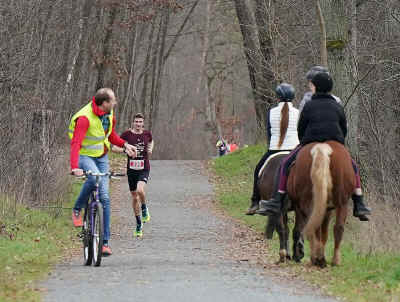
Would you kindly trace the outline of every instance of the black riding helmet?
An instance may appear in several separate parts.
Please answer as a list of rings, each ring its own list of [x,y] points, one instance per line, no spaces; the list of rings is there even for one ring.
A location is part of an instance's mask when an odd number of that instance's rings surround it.
[[[287,83],[282,83],[276,87],[275,91],[278,98],[282,101],[291,101],[294,99],[295,95],[295,90],[293,86]]]
[[[330,74],[329,73],[328,69],[322,66],[320,66],[316,65],[318,66],[313,66],[306,74],[306,79],[309,81],[311,81],[313,77],[317,74],[322,72]]]
[[[333,80],[331,76],[327,73],[319,72],[321,73],[316,74],[311,81],[312,83],[315,87],[317,93],[328,93],[332,90],[333,86]]]

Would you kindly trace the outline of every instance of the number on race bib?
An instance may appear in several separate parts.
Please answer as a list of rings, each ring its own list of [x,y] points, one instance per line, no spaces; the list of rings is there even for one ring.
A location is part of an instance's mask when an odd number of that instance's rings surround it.
[[[135,170],[143,170],[144,168],[144,160],[130,160],[129,163],[129,168]]]

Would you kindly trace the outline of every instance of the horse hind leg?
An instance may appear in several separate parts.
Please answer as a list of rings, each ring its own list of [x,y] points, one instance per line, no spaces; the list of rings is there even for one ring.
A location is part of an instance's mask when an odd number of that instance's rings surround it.
[[[334,228],[334,253],[332,261],[332,266],[340,265],[341,259],[340,251],[340,247],[343,236],[344,231],[344,227],[347,215],[347,211],[346,207],[338,207],[336,211],[336,222]]]
[[[300,232],[295,229],[293,231],[293,258],[296,262],[300,262],[304,257],[304,241],[303,237]]]
[[[285,263],[288,256],[287,243],[288,239],[288,235],[286,231],[287,225],[287,218],[285,221],[285,214],[282,214],[276,222],[276,229],[278,233],[279,237],[280,245],[280,249],[279,253],[280,257],[278,263]]]
[[[315,255],[314,264],[322,268],[326,267],[327,263],[325,257],[324,249],[323,234],[323,228],[321,227],[317,229],[315,233]]]
[[[322,254],[326,267],[325,253],[325,249],[328,238],[329,226],[331,216],[331,212],[329,210],[326,214],[321,227],[321,254]]]
[[[285,242],[286,258],[287,260],[291,260],[290,254],[289,251],[289,234],[290,232],[288,224],[288,216],[287,211],[283,216],[284,225],[285,239],[286,239]]]
[[[295,219],[295,226],[293,230],[293,258],[296,262],[300,262],[304,257],[304,239],[302,233],[305,223],[306,219],[305,219],[304,215],[300,214],[301,213],[296,212]]]
[[[323,268],[327,266],[327,264],[325,256],[325,247],[327,242],[329,225],[331,213],[327,212],[322,223],[321,227],[316,231],[317,245],[316,249],[317,265]]]

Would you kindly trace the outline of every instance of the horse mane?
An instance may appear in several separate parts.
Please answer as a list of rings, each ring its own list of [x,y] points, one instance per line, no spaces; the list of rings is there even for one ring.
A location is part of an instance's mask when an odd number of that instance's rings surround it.
[[[311,179],[313,186],[312,212],[308,221],[304,229],[304,231],[307,237],[314,236],[316,228],[320,226],[325,215],[328,203],[328,199],[331,194],[332,188],[332,178],[330,170],[330,156],[333,151],[329,145],[324,143],[317,143],[310,151],[312,159],[311,173]]]
[[[280,132],[280,136],[278,146],[279,149],[283,143],[284,140],[287,132],[289,121],[289,110],[288,103],[284,101],[284,105],[281,110]]]

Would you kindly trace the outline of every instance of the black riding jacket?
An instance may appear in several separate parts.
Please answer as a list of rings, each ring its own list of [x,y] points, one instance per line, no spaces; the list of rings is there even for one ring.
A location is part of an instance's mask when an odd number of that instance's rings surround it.
[[[330,140],[333,140],[344,144],[345,138],[347,134],[347,122],[343,107],[339,104],[337,102],[334,97],[328,94],[314,94],[311,100],[304,107],[300,115],[298,126],[298,135],[301,146],[313,142],[322,142]]]

